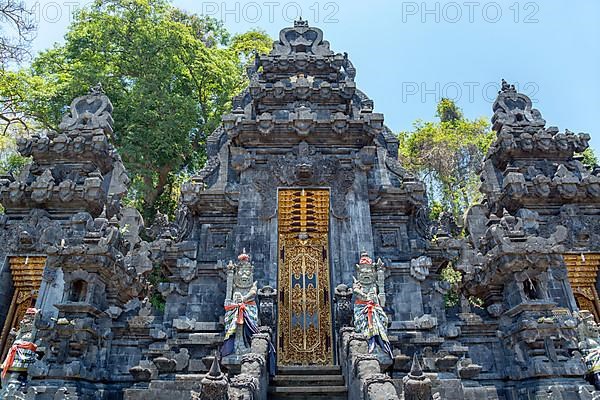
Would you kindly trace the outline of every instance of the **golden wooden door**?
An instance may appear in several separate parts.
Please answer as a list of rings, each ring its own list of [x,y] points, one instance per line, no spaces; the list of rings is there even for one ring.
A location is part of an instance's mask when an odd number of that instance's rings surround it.
[[[575,299],[580,310],[587,310],[593,314],[596,322],[600,322],[600,300],[596,288],[598,272],[600,265],[600,254],[588,253],[583,254],[564,254],[563,257],[567,267],[568,277]]]
[[[332,326],[328,246],[329,216],[329,189],[280,189],[278,203],[279,262],[278,275],[279,303],[278,310],[278,365],[328,365],[333,363],[332,336]]]
[[[0,357],[3,361],[8,350],[12,343],[12,339],[9,336],[11,329],[18,330],[20,321],[26,313],[27,308],[34,307],[37,299],[42,279],[42,275],[46,261],[46,257],[40,256],[31,256],[27,257],[9,257],[8,262],[11,273],[14,292],[7,316],[4,322],[0,338]]]

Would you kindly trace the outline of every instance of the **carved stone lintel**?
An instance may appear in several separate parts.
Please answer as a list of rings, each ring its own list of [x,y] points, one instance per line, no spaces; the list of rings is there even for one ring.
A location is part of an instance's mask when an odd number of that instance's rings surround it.
[[[347,215],[346,204],[346,196],[354,182],[355,176],[354,167],[344,165],[337,159],[316,152],[305,143],[301,142],[297,150],[297,154],[289,153],[282,157],[278,157],[273,160],[273,167],[267,171],[264,178],[257,179],[253,182],[261,198],[261,208],[260,213],[261,217],[269,219],[275,215],[276,205],[276,194],[277,186],[331,186],[331,206],[333,215],[341,219]]]

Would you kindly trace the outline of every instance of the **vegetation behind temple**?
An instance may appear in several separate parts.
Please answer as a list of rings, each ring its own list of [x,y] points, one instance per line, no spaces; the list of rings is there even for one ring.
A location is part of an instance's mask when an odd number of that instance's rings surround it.
[[[490,128],[489,121],[485,118],[469,119],[464,116],[461,109],[451,99],[443,99],[438,103],[436,115],[439,121],[426,121],[418,120],[414,122],[414,131],[399,133],[400,148],[399,155],[404,166],[426,183],[429,199],[430,217],[435,220],[444,212],[450,213],[460,225],[464,214],[471,205],[478,203],[481,199],[479,174],[485,154],[497,136]],[[582,155],[582,162],[589,167],[595,166],[598,162],[592,149],[588,148]]]
[[[56,129],[70,101],[98,82],[102,83],[115,108],[115,142],[132,178],[133,183],[128,201],[151,219],[158,210],[173,216],[181,183],[201,168],[205,160],[205,139],[219,123],[221,114],[230,107],[230,99],[246,85],[244,69],[254,51],[268,52],[272,41],[264,32],[252,31],[234,37],[218,22],[210,18],[191,15],[169,5],[166,0],[99,0],[77,14],[65,37],[65,43],[42,53],[33,60],[31,67],[16,71],[8,70],[4,58],[0,64],[0,97],[4,106],[0,113],[0,126],[4,134],[0,138],[0,172],[17,173],[27,161],[14,152],[14,137],[41,128]],[[404,165],[427,183],[432,218],[436,219],[443,210],[460,220],[468,206],[480,200],[478,168],[495,136],[485,118],[467,119],[453,101],[443,98],[437,106],[438,121],[415,121],[413,131],[400,133],[400,156]],[[584,163],[593,166],[597,161],[590,148],[584,155]]]
[[[201,168],[205,159],[205,139],[219,124],[221,115],[230,108],[230,101],[245,85],[245,66],[254,51],[267,52],[271,47],[272,40],[264,33],[255,31],[233,36],[218,22],[210,18],[191,15],[171,6],[164,0],[99,0],[77,14],[65,37],[65,43],[39,54],[28,68],[16,71],[3,68],[0,77],[0,93],[4,106],[3,114],[8,117],[3,123],[6,135],[16,136],[39,128],[56,129],[71,100],[100,81],[114,106],[115,136],[114,140],[134,183],[128,200],[151,219],[158,210],[173,215],[176,205],[179,185],[188,176]],[[23,161],[8,152],[2,159],[1,169],[16,171]],[[10,150],[11,144],[4,136],[1,149]]]
[[[426,183],[430,202],[430,216],[435,220],[443,210],[459,218],[468,206],[480,200],[478,171],[485,155],[496,135],[491,131],[488,120],[481,118],[471,120],[465,117],[460,109],[452,100],[442,99],[437,106],[437,116],[439,121],[428,122],[420,120],[415,121],[413,132],[400,132],[400,155],[403,165]]]

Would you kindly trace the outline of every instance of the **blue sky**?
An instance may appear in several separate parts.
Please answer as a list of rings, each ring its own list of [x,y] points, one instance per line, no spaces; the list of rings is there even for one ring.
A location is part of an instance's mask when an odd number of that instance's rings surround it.
[[[224,21],[230,32],[241,32],[253,28],[263,29],[273,38],[299,14],[311,24],[321,28],[333,51],[347,53],[357,69],[357,85],[374,100],[376,111],[384,113],[387,125],[394,131],[410,130],[414,119],[434,119],[436,101],[443,96],[455,99],[467,117],[491,117],[491,107],[501,78],[505,78],[531,97],[549,125],[578,132],[589,132],[592,136],[592,147],[598,152],[600,148],[600,132],[596,132],[597,114],[600,107],[600,0],[491,1],[443,1],[343,0],[218,1],[174,0],[172,4],[191,12],[209,14]],[[35,4],[40,29],[34,43],[34,51],[39,51],[61,41],[71,19],[69,11],[91,1],[43,0],[36,2],[28,0],[29,5]]]

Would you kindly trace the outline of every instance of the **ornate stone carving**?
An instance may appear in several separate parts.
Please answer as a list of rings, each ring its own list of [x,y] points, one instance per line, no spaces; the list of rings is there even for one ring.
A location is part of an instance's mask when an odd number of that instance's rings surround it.
[[[356,266],[356,277],[354,278],[353,291],[355,296],[354,315],[354,324],[357,332],[362,333],[367,339],[369,343],[369,352],[373,351],[377,343],[382,347],[383,351],[393,357],[387,334],[388,317],[383,309],[386,303],[384,279],[384,267],[383,262],[379,259],[375,265],[366,252],[362,252],[359,262]]]
[[[541,113],[537,110],[532,108],[531,100],[526,96],[516,91],[514,85],[510,85],[504,80],[502,80],[502,88],[493,106],[494,115],[492,121],[495,130],[500,131],[501,127],[505,125],[510,126],[534,125],[539,126],[544,126],[546,121],[542,119]]]
[[[347,215],[346,206],[346,196],[354,182],[355,174],[352,166],[344,166],[339,159],[323,155],[310,148],[307,143],[303,142],[299,145],[297,155],[290,153],[273,160],[274,164],[273,168],[269,171],[269,175],[264,178],[256,180],[254,184],[260,194],[262,202],[261,215],[265,218],[274,217],[277,198],[276,194],[277,184],[272,184],[275,180],[279,185],[288,187],[299,186],[326,186],[331,187],[332,207],[335,217],[343,217]]]
[[[277,290],[269,286],[266,286],[258,290],[257,296],[259,303],[259,320],[261,326],[269,326],[274,332],[276,325],[276,321],[277,317],[276,312]]]
[[[275,42],[272,55],[287,55],[291,53],[307,53],[324,56],[332,54],[328,42],[323,40],[323,33],[321,29],[308,26],[308,22],[300,19],[294,22],[294,28],[286,28],[281,31],[279,37],[279,43]]]
[[[109,99],[104,93],[101,84],[99,84],[90,89],[89,94],[76,98],[71,104],[69,114],[65,115],[60,125],[60,129],[65,130],[80,130],[103,129],[107,135],[112,134],[114,122],[111,115],[113,107]]]
[[[334,293],[335,310],[336,328],[337,332],[342,328],[346,327],[350,327],[352,325],[353,313],[352,300],[353,292],[351,288],[344,284],[341,284],[336,286]]]
[[[432,259],[426,256],[421,256],[418,258],[412,259],[410,265],[410,271],[411,275],[418,281],[424,281],[429,275],[429,270],[432,265]]]

